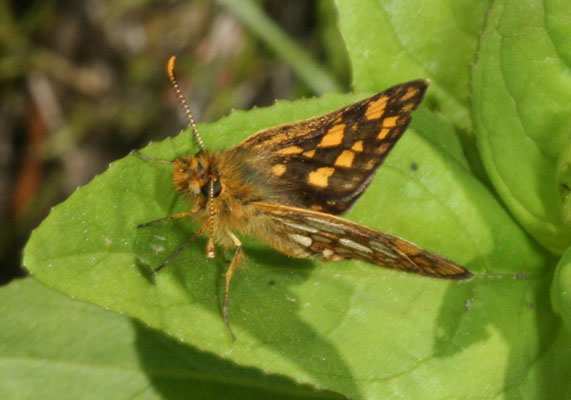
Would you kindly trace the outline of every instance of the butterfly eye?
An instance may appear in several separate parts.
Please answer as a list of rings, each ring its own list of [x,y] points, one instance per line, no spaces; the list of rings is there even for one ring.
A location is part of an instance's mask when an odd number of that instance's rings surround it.
[[[213,181],[213,197],[217,197],[220,194],[221,190],[221,186],[220,181],[217,179]],[[201,187],[201,191],[204,196],[209,196],[210,194],[210,181]]]

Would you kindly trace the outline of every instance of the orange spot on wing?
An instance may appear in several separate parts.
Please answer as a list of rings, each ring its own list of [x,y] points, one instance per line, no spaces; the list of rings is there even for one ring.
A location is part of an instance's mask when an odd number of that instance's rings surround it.
[[[314,149],[312,150],[310,150],[303,153],[302,155],[308,158],[312,158],[315,154],[316,150]]]
[[[346,167],[351,167],[354,160],[355,154],[353,151],[349,150],[344,150],[337,158],[334,163],[335,166]]]
[[[368,120],[375,120],[381,118],[384,113],[388,100],[388,96],[383,96],[378,99],[370,102],[365,112],[365,118]]]
[[[383,128],[390,128],[396,126],[397,121],[399,117],[397,116],[391,116],[393,117],[388,117],[384,119],[382,124]]]
[[[344,135],[345,124],[339,124],[333,126],[322,138],[318,146],[319,148],[326,147],[331,147],[338,146],[342,142]]]
[[[369,170],[373,169],[376,165],[376,160],[374,159],[369,159],[363,166],[363,167],[365,170]]]
[[[409,87],[406,92],[401,98],[400,100],[404,102],[408,100],[418,94],[419,90],[418,88],[414,87]]]
[[[289,146],[276,151],[277,154],[285,155],[294,154],[298,154],[303,152],[303,148],[302,148],[298,146]]]
[[[308,178],[308,183],[314,186],[323,188],[328,186],[328,181],[335,171],[335,168],[329,167],[323,167],[309,173]]]
[[[353,151],[358,152],[362,152],[364,148],[363,147],[363,142],[364,141],[360,140],[356,142],[355,142],[351,148]]]
[[[414,109],[415,105],[414,103],[409,103],[407,104],[401,108],[401,113],[408,113]]]
[[[377,155],[378,154],[382,154],[386,153],[386,152],[389,148],[391,144],[387,142],[383,142],[376,150]]]
[[[414,256],[419,254],[423,251],[411,243],[401,240],[399,240],[394,242],[394,244],[400,251],[408,256]]]
[[[390,129],[384,128],[382,128],[377,137],[378,140],[382,140],[386,138],[386,136],[390,133]]]
[[[286,167],[284,164],[275,164],[271,169],[271,173],[276,176],[280,176],[284,174],[285,173],[287,168]]]

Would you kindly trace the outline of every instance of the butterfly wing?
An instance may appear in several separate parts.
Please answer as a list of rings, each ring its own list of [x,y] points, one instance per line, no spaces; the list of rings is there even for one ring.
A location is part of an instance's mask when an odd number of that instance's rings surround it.
[[[427,80],[418,80],[398,85],[369,98],[328,114],[304,121],[274,127],[260,132],[248,138],[237,146],[236,151],[244,151],[263,155],[265,164],[277,187],[287,187],[300,196],[293,205],[334,214],[339,214],[347,211],[363,192],[372,179],[377,169],[406,129],[411,119],[411,113],[421,101],[428,85]]]
[[[317,257],[331,260],[356,259],[384,267],[437,278],[454,279],[466,279],[472,276],[470,272],[449,259],[423,249],[408,241],[358,224],[345,219],[328,214],[300,208],[259,202],[251,204],[270,221],[272,234],[261,238],[275,247],[282,246],[279,250],[294,257],[307,258]],[[278,236],[277,245],[271,241],[274,235]]]

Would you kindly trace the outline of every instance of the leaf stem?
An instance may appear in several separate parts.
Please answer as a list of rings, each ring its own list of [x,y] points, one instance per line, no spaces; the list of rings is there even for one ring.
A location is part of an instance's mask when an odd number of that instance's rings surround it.
[[[226,8],[265,43],[271,49],[282,59],[287,62],[301,79],[315,92],[319,94],[332,91],[337,92],[342,92],[342,87],[332,75],[318,64],[311,55],[298,45],[265,14],[261,10],[252,0],[216,0]]]

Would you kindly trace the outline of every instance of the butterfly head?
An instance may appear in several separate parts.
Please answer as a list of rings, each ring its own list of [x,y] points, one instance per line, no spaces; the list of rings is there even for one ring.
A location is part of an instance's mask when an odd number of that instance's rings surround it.
[[[222,189],[218,173],[211,153],[202,151],[193,156],[186,156],[177,158],[173,162],[173,180],[176,190],[187,197],[195,199],[207,199],[209,196],[216,197],[221,193]]]

